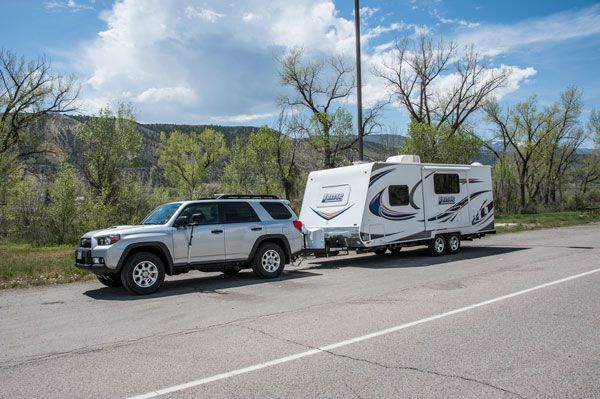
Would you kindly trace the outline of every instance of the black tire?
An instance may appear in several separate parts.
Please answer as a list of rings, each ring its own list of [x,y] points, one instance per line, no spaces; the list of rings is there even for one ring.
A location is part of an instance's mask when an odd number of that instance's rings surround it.
[[[429,242],[429,251],[432,256],[440,256],[445,254],[446,250],[446,241],[444,236],[440,235],[437,236]]]
[[[397,247],[390,249],[390,251],[392,254],[393,255],[399,255],[401,251],[402,247]]]
[[[386,248],[379,248],[374,251],[374,253],[377,255],[385,255],[385,254],[387,250]]]
[[[450,254],[455,254],[459,252],[461,248],[461,244],[460,235],[456,233],[451,233],[446,236],[446,244],[447,252]]]
[[[222,273],[228,276],[233,276],[237,275],[240,271],[240,269],[226,269],[222,270]]]
[[[122,282],[119,274],[117,273],[111,274],[113,273],[104,273],[106,274],[96,275],[96,276],[99,282],[108,287],[120,287],[122,286]]]
[[[262,278],[273,278],[278,277],[282,273],[285,266],[285,254],[283,250],[279,245],[272,243],[264,243],[258,248],[252,261],[252,268],[256,275]]]
[[[139,295],[145,295],[153,293],[157,291],[163,283],[165,275],[165,271],[163,263],[159,257],[151,253],[145,252],[141,252],[135,254],[127,259],[121,271],[121,279],[124,287],[130,292]]]

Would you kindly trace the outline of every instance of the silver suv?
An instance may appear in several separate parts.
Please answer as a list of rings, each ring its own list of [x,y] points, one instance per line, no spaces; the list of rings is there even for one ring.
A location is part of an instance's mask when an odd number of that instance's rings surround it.
[[[134,294],[151,294],[160,288],[166,275],[175,275],[193,270],[210,272],[219,271],[232,276],[244,268],[251,268],[260,278],[274,278],[281,274],[286,263],[290,263],[303,248],[302,224],[289,206],[289,202],[273,196],[226,195],[214,198],[168,203],[156,208],[137,226],[115,226],[107,229],[88,232],[82,236],[76,251],[76,266],[94,273],[100,282],[109,287],[122,286]]]

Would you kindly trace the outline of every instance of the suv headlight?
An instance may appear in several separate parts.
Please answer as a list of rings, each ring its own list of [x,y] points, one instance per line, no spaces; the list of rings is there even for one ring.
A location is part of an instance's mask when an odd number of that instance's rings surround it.
[[[119,241],[121,237],[120,236],[119,234],[115,235],[105,236],[100,237],[96,237],[96,242],[97,240],[98,245],[105,246],[111,245]]]

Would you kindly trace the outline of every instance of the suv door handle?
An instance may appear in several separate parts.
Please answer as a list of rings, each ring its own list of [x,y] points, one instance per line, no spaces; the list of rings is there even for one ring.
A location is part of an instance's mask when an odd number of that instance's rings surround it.
[[[262,227],[255,227],[251,228],[251,231],[261,231],[262,229]]]
[[[214,229],[216,230],[212,230],[211,233],[214,234],[219,234],[223,233],[223,230],[221,229]]]

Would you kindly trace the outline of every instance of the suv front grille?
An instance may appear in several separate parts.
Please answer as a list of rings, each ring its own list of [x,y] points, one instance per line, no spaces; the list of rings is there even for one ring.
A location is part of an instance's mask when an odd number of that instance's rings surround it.
[[[80,247],[85,248],[91,248],[91,238],[81,238],[80,241]]]

